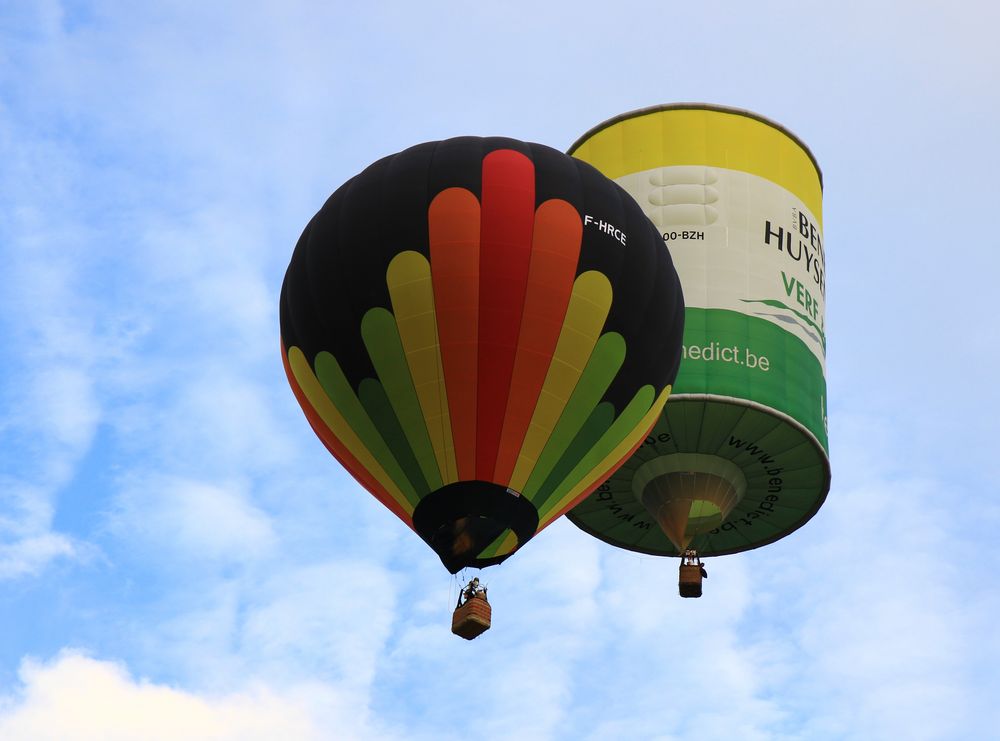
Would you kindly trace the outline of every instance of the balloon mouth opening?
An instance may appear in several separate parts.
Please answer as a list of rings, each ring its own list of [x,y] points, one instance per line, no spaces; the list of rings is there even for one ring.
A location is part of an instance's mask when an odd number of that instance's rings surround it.
[[[413,525],[417,533],[438,555],[445,567],[453,574],[467,567],[479,568],[500,563],[511,555],[534,535],[538,526],[538,513],[533,504],[516,492],[498,484],[481,481],[465,481],[449,484],[427,495],[420,500],[413,512]]]
[[[746,492],[747,482],[743,471],[730,461],[714,455],[681,453],[650,460],[636,471],[633,481],[633,493],[680,554],[686,549],[694,538],[721,526]]]

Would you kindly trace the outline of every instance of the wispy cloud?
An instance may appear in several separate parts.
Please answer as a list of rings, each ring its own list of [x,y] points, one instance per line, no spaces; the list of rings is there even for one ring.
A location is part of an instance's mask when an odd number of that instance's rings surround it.
[[[36,574],[52,561],[60,557],[71,558],[76,557],[79,550],[70,538],[39,528],[37,533],[14,539],[0,546],[0,579],[11,579]]]
[[[215,484],[175,478],[152,476],[128,482],[118,500],[118,509],[112,516],[110,525],[121,539],[137,547],[153,549],[157,554],[196,560],[215,559],[244,561],[266,557],[275,545],[275,536],[269,517],[252,503],[247,495],[245,486],[232,482]]]
[[[836,457],[845,478],[807,531],[792,537],[787,544],[749,559],[759,576],[753,615],[768,670],[764,691],[781,696],[797,738],[889,738],[902,734],[910,738],[943,738],[976,735],[984,705],[981,684],[966,671],[982,646],[972,626],[993,608],[994,597],[976,587],[976,578],[967,567],[972,554],[961,536],[965,514],[954,506],[962,497],[946,480],[923,479],[893,471],[898,441],[873,445],[885,427],[871,417],[842,415],[835,428]],[[775,630],[769,636],[759,623],[770,613]]]
[[[0,296],[6,363],[0,379],[0,465],[0,499],[5,511],[0,528],[0,578],[36,573],[53,558],[75,554],[70,535],[51,532],[56,493],[72,480],[76,467],[88,452],[103,414],[96,378],[111,351],[93,325],[93,303],[76,292],[76,284],[82,277],[72,258],[63,251],[72,238],[64,221],[45,218],[44,198],[29,173],[45,164],[32,157],[32,150],[20,151],[7,141],[0,151],[9,165],[0,179],[0,193],[8,202],[7,218],[0,221],[7,288]],[[59,173],[54,177],[56,192],[63,187]],[[29,184],[22,189],[22,176]]]

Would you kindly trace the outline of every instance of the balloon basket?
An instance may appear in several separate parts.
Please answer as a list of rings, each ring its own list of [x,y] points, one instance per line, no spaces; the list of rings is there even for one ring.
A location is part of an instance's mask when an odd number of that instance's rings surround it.
[[[702,596],[702,568],[700,564],[685,564],[680,566],[679,579],[679,593],[681,597],[690,598],[697,598]]]
[[[491,607],[485,597],[477,595],[455,609],[452,622],[452,632],[457,635],[467,640],[472,640],[490,628],[491,624]]]

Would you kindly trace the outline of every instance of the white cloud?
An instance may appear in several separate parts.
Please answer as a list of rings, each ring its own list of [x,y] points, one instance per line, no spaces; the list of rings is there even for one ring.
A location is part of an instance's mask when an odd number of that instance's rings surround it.
[[[111,516],[110,527],[119,536],[141,548],[152,548],[158,553],[167,553],[183,559],[203,559],[242,560],[263,558],[274,547],[276,536],[269,516],[253,504],[246,485],[235,482],[212,483],[175,477],[152,475],[129,480],[117,501],[117,509]]]
[[[735,558],[709,562],[704,596],[698,600],[681,599],[677,593],[677,559],[659,559],[608,549],[601,554],[605,580],[597,598],[602,612],[594,647],[588,658],[574,699],[597,697],[576,724],[585,738],[612,739],[636,734],[665,739],[696,737],[762,739],[772,737],[771,729],[784,715],[779,703],[767,697],[760,678],[754,642],[745,635],[742,625],[753,602],[753,584],[742,559]]]
[[[122,431],[129,433],[125,444],[141,455],[143,466],[155,465],[173,473],[197,476],[231,476],[235,470],[248,477],[285,469],[298,453],[288,434],[288,421],[299,422],[292,413],[296,411],[295,402],[282,377],[278,348],[269,346],[274,352],[268,356],[276,367],[271,386],[249,381],[240,371],[215,360],[200,365],[190,364],[177,369],[166,378],[158,379],[156,397],[130,406],[126,416],[121,419]]]
[[[49,663],[24,660],[20,670],[21,687],[16,695],[5,697],[0,705],[0,737],[22,741],[113,741],[199,739],[218,741],[272,740],[279,738],[309,740],[329,737],[315,724],[306,701],[291,695],[279,695],[261,685],[219,696],[201,696],[168,686],[132,678],[121,664],[96,660],[74,652],[65,652]]]
[[[949,547],[948,529],[953,526],[948,512],[935,504],[942,484],[903,479],[877,479],[862,486],[838,489],[826,506],[816,539],[798,552],[800,571],[793,579],[780,579],[769,599],[771,606],[787,610],[781,628],[786,645],[776,636],[767,644],[787,667],[796,666],[796,678],[789,678],[789,706],[806,716],[802,726],[806,737],[868,738],[941,738],[975,734],[968,723],[977,690],[963,670],[976,652],[969,621],[986,606],[979,595],[967,593],[968,578],[962,575],[960,550]],[[783,605],[774,599],[779,589],[785,595]]]
[[[231,579],[194,574],[179,589],[168,590],[169,609],[160,608],[150,619],[136,619],[128,632],[134,636],[144,664],[164,668],[186,686],[195,688],[201,695],[223,693],[256,681],[307,705],[324,738],[393,738],[395,731],[372,710],[374,687],[394,624],[403,617],[397,601],[398,576],[373,564],[355,560],[298,565],[284,561],[269,567],[262,563]]]
[[[0,293],[1,328],[12,349],[0,374],[0,463],[4,474],[0,483],[0,504],[3,508],[0,526],[0,579],[40,572],[53,558],[74,556],[69,536],[51,531],[55,497],[68,484],[91,447],[104,413],[96,381],[102,359],[106,354],[104,339],[93,330],[92,304],[74,292],[79,275],[70,258],[59,249],[69,239],[61,224],[44,219],[32,187],[18,188],[18,177],[31,163],[30,152],[13,152],[10,161],[13,171],[0,176],[0,194],[12,201],[2,252],[9,289]],[[9,148],[0,144],[0,154],[6,154]]]
[[[20,538],[0,545],[0,579],[9,579],[36,574],[52,561],[60,557],[73,558],[77,556],[79,549],[70,538],[51,532],[38,532],[40,533]]]
[[[338,684],[362,695],[368,692],[376,675],[379,659],[397,615],[398,577],[371,562],[359,561],[340,561],[283,570],[275,574],[255,592],[244,611],[238,636],[241,654],[254,665],[271,675],[288,676],[318,675],[335,678]]]
[[[776,704],[783,716],[771,730],[781,737],[812,739],[925,739],[979,737],[990,727],[990,693],[971,669],[982,651],[995,655],[996,641],[985,638],[981,629],[997,606],[995,597],[980,588],[985,571],[974,565],[979,550],[961,536],[970,514],[962,505],[967,496],[947,480],[922,479],[906,473],[905,457],[895,450],[907,444],[876,418],[845,413],[836,418],[833,431],[835,471],[833,491],[815,519],[787,539],[741,557],[719,559],[715,572],[739,561],[749,568],[752,589],[745,622],[734,625],[733,639],[748,645],[756,694]]]

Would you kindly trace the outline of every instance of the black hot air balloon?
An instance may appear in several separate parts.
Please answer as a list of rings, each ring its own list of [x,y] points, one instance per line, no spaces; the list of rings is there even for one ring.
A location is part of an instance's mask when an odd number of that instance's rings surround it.
[[[316,434],[353,477],[430,545],[450,571],[499,563],[552,521],[584,498],[629,456],[659,416],[679,364],[684,308],[678,277],[660,235],[631,197],[591,166],[548,147],[502,138],[465,137],[418,145],[374,163],[335,192],[306,227],[294,251],[281,291],[282,352],[289,383]]]

